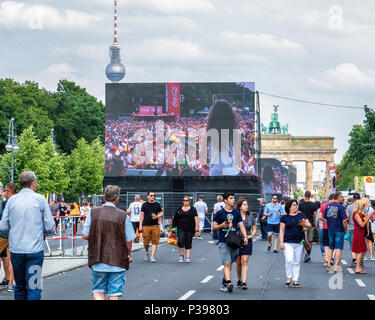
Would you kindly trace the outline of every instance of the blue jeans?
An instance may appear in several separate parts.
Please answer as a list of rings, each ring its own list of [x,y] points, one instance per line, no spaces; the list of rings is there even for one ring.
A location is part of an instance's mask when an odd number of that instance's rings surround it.
[[[354,230],[349,230],[348,234],[349,236],[349,238],[348,238],[350,250],[352,250],[352,246],[353,236]]]
[[[260,220],[260,227],[261,231],[262,239],[267,239],[267,235],[268,227],[266,220],[265,222],[262,220]]]
[[[325,254],[325,248],[323,242],[323,229],[321,228],[319,228],[319,233],[320,245],[321,253],[324,254]]]
[[[13,267],[14,277],[16,284],[15,288],[14,293],[15,300],[41,300],[42,282],[42,267],[44,259],[44,251],[39,251],[41,252],[24,254],[11,253],[11,262]]]

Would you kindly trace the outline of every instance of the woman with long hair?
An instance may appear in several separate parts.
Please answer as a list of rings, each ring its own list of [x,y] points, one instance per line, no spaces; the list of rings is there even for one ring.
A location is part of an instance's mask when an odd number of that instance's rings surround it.
[[[194,206],[190,206],[190,199],[188,196],[184,196],[182,206],[178,208],[178,209],[172,220],[172,228],[177,227],[178,246],[180,255],[179,261],[180,263],[184,262],[184,249],[186,256],[185,262],[190,263],[193,236],[195,232],[198,232],[198,216],[197,211]]]
[[[210,108],[208,112],[208,117],[206,131],[211,138],[208,142],[210,172],[210,176],[233,176],[238,175],[241,171],[241,135],[240,130],[234,130],[238,128],[238,121],[237,116],[231,104],[227,100],[221,99],[216,101]],[[215,139],[216,133],[218,138],[219,139]],[[227,135],[228,133],[228,138],[223,138]],[[240,143],[236,145],[235,141]],[[235,150],[238,145],[239,149]],[[235,136],[239,133],[239,137]]]
[[[363,264],[363,260],[366,253],[367,249],[365,238],[365,234],[367,226],[370,220],[370,217],[366,217],[363,211],[366,207],[366,203],[365,199],[361,199],[356,201],[354,206],[353,213],[354,230],[353,235],[352,252],[356,254],[356,258],[357,262],[356,266],[355,273],[360,274],[366,274],[367,272],[362,268]],[[373,214],[370,215],[373,217]]]
[[[252,240],[256,233],[256,217],[250,213],[247,200],[244,198],[240,198],[237,202],[235,208],[240,211],[246,232],[248,243],[246,246],[242,246],[239,250],[239,253],[236,259],[236,268],[238,279],[237,288],[242,288],[243,290],[247,290],[247,286],[246,282],[247,280],[248,266],[248,262],[250,257],[252,253]]]
[[[285,205],[285,211],[287,214],[281,217],[280,224],[280,249],[284,251],[285,261],[285,265],[287,280],[285,284],[286,289],[290,287],[293,280],[293,286],[298,288],[302,286],[299,284],[300,266],[300,261],[304,246],[303,245],[303,241],[305,241],[305,236],[302,228],[306,228],[310,229],[312,227],[309,221],[305,215],[298,211],[298,204],[297,200],[293,199],[287,201]]]

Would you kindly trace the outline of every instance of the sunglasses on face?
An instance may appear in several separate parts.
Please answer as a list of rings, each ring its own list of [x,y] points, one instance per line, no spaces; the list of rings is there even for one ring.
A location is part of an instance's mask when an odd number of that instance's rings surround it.
[[[191,200],[186,199],[182,200],[185,202],[189,202]]]
[[[155,195],[150,195],[150,197],[155,197]]]

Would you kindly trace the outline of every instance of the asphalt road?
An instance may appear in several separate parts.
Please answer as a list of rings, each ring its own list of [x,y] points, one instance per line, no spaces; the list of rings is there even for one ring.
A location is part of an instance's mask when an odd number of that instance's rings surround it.
[[[277,253],[267,252],[267,242],[256,239],[253,246],[253,254],[250,259],[247,285],[249,289],[246,291],[235,288],[232,293],[224,292],[220,290],[223,273],[218,248],[215,244],[209,243],[211,234],[204,234],[204,240],[193,240],[192,260],[190,264],[178,262],[178,250],[174,251],[172,246],[165,244],[160,245],[156,255],[157,263],[144,262],[144,250],[133,252],[134,261],[127,275],[123,299],[128,300],[239,300],[362,300],[375,299],[375,261],[365,261],[365,268],[369,274],[363,275],[354,274],[354,269],[349,267],[350,257],[346,242],[341,265],[343,269],[343,273],[331,274],[327,273],[321,262],[320,246],[313,244],[312,261],[308,263],[301,262],[301,271],[300,282],[303,288],[284,288],[285,279],[284,256],[281,251]],[[92,299],[91,290],[91,271],[87,266],[43,279],[43,289],[42,298],[46,300],[69,300]],[[0,291],[0,299],[13,299],[13,294]],[[231,277],[234,284],[237,280],[234,264]]]

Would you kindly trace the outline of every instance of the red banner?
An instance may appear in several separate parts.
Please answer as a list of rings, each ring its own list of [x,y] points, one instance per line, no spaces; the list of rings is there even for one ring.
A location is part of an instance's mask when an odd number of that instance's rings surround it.
[[[168,114],[176,116],[180,116],[180,83],[167,83],[166,91],[167,101],[167,107],[166,109]]]

